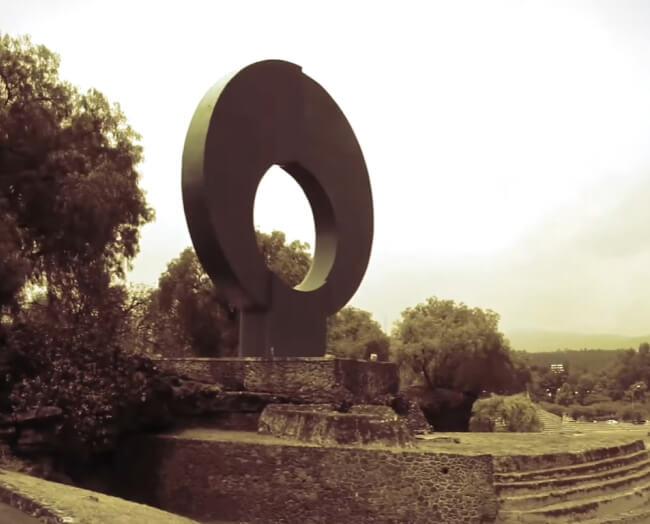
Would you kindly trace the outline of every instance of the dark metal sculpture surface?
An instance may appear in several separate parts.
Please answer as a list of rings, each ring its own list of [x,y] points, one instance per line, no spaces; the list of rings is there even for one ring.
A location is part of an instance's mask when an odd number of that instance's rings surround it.
[[[256,63],[224,78],[211,88],[198,105],[187,133],[183,155],[182,178],[184,207],[189,229],[197,255],[224,300],[240,309],[240,356],[323,356],[325,352],[326,319],[343,307],[356,291],[365,272],[370,254],[373,231],[372,197],[366,165],[358,142],[346,118],[335,102],[321,86],[302,72],[300,66],[283,61],[271,60]],[[300,184],[313,211],[316,232],[313,264],[304,280],[294,288],[290,288],[268,269],[257,246],[253,218],[253,208],[257,187],[265,172],[274,164],[279,165]]]

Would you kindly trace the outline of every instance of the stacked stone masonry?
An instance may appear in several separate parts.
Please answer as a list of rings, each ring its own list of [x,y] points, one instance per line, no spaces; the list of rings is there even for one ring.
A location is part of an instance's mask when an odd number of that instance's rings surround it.
[[[398,416],[393,409],[387,406],[364,405],[351,407],[348,412],[337,412],[328,405],[313,405],[271,404],[264,409],[259,420],[259,431],[276,436],[324,445],[339,444],[361,444],[380,443],[386,445],[406,446],[411,444],[412,435],[405,421]]]
[[[394,363],[365,361],[351,359],[317,358],[289,358],[267,359],[250,357],[252,358],[160,358],[155,361],[158,367],[162,370],[195,380],[220,385],[226,390],[263,392],[300,397],[307,403],[333,402],[345,400],[357,403],[383,403],[386,396],[397,395],[399,388],[399,378],[397,368]]]
[[[209,439],[188,433],[147,437],[134,437],[122,449],[117,463],[122,466],[116,477],[119,488],[124,496],[199,520],[217,520],[258,523],[325,523],[340,522],[373,523],[405,522],[414,523],[470,523],[493,522],[498,509],[492,478],[492,457],[488,455],[468,456],[374,447],[313,446],[302,444],[251,442],[238,441],[237,436]]]

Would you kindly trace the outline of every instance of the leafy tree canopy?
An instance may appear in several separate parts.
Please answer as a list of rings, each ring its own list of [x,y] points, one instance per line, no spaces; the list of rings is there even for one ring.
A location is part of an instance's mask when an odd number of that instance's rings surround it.
[[[238,340],[238,314],[233,308],[221,303],[211,280],[204,270],[192,248],[186,248],[178,257],[170,262],[160,278],[158,287],[150,296],[150,307],[142,325],[142,334],[150,336],[156,353],[168,355],[236,356]],[[303,280],[312,263],[307,244],[296,241],[287,244],[285,234],[276,230],[268,234],[257,231],[258,246],[269,268],[288,285],[295,286]]]
[[[131,129],[117,104],[112,104],[95,88],[83,93],[58,77],[59,57],[43,46],[33,45],[28,37],[13,38],[0,33],[0,331],[2,381],[0,389],[0,410],[19,410],[46,405],[58,406],[63,410],[65,431],[83,447],[102,435],[106,420],[112,420],[127,406],[139,401],[139,387],[132,378],[140,363],[126,355],[123,342],[129,335],[131,313],[134,305],[122,280],[126,269],[138,250],[140,226],[154,217],[139,187],[136,167],[143,157],[137,134]]]
[[[404,310],[392,334],[395,344],[394,355],[402,370],[405,381],[413,383],[422,383],[430,389],[443,388],[479,395],[483,390],[500,392],[505,391],[521,391],[525,386],[527,378],[524,367],[519,368],[512,362],[510,349],[502,333],[498,331],[498,314],[492,311],[469,307],[462,303],[458,304],[451,300],[443,300],[433,297],[425,302]]]
[[[327,351],[337,357],[349,358],[368,359],[372,353],[377,355],[378,360],[389,360],[389,338],[381,329],[380,325],[374,320],[369,312],[349,306],[343,309],[328,319]]]
[[[28,37],[14,38],[0,33],[0,283],[0,305],[11,305],[26,282],[31,279],[47,283],[49,294],[65,294],[73,282],[85,277],[89,266],[117,277],[123,276],[127,263],[138,253],[139,227],[154,217],[139,188],[136,167],[142,157],[142,148],[137,144],[138,136],[127,123],[118,105],[109,103],[102,93],[94,89],[82,93],[58,77],[59,57],[41,45],[34,45]]]
[[[258,231],[256,233],[258,246],[263,256],[267,266],[282,280],[288,285],[293,287],[299,284],[305,277],[311,266],[312,260],[311,256],[308,251],[309,245],[305,243],[295,240],[288,244],[286,242],[286,237],[284,233],[276,230],[268,234]]]
[[[469,426],[471,431],[495,431],[497,423],[501,423],[506,432],[538,432],[543,429],[543,425],[537,413],[537,409],[530,399],[523,395],[502,396],[493,395],[488,398],[478,400],[474,403]]]
[[[147,338],[139,345],[153,347],[153,352],[168,355],[235,356],[237,352],[239,324],[237,310],[221,302],[212,282],[204,270],[192,248],[186,248],[177,258],[171,261],[159,279],[158,288],[151,291],[148,310],[138,321],[139,336]],[[371,353],[376,353],[380,360],[388,360],[389,339],[368,312],[352,307],[346,307],[328,320],[328,352],[338,356],[350,358],[369,358]],[[303,280],[312,264],[307,244],[297,241],[287,243],[284,232],[275,231],[269,234],[257,231],[258,246],[269,268],[288,285],[295,286]]]

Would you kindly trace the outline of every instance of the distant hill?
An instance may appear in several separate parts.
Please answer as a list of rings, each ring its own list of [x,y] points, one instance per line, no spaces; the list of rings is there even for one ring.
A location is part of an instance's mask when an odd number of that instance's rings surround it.
[[[516,350],[523,350],[529,352],[547,352],[562,349],[601,349],[606,350],[636,348],[644,341],[650,342],[650,335],[634,337],[610,334],[589,334],[570,332],[562,332],[527,329],[506,331],[505,336],[510,342],[511,347]]]

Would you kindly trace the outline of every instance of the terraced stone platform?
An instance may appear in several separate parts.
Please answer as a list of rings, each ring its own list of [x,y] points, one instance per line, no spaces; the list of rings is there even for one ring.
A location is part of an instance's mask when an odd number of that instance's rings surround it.
[[[650,457],[642,439],[629,444],[591,450],[582,453],[495,458],[494,486],[499,499],[500,510],[497,523],[514,523],[587,522],[592,524],[650,522]]]

